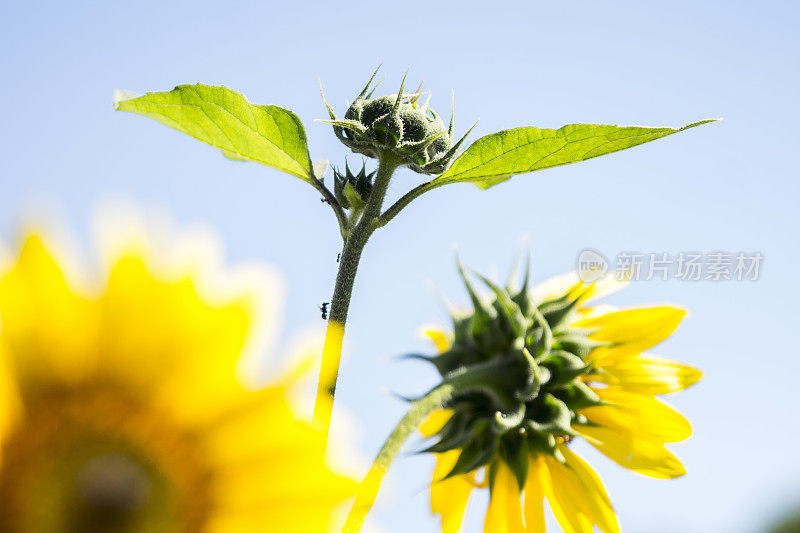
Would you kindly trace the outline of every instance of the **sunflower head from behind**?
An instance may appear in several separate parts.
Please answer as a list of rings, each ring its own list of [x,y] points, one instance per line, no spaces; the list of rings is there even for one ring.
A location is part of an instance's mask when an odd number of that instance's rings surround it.
[[[459,383],[460,391],[422,426],[423,433],[436,439],[426,451],[437,454],[437,462],[431,492],[432,511],[441,515],[444,533],[458,532],[470,493],[476,487],[489,487],[490,502],[485,521],[486,532],[545,531],[543,503],[546,498],[564,531],[592,533],[594,526],[606,533],[619,532],[617,518],[599,476],[569,445],[577,439],[584,439],[614,461],[631,470],[656,478],[674,478],[686,473],[682,465],[663,445],[687,439],[692,431],[686,419],[655,396],[679,391],[700,380],[700,371],[644,352],[670,336],[686,313],[678,307],[662,306],[620,310],[592,306],[593,300],[624,284],[613,279],[584,284],[573,275],[562,276],[530,288],[527,273],[522,288],[501,287],[481,276],[489,295],[479,294],[461,269],[474,308],[470,312],[453,312],[453,333],[432,329],[425,331],[440,351],[436,356],[419,356],[435,365],[445,382]]]
[[[256,348],[258,310],[266,309],[262,297],[280,299],[280,285],[259,292],[226,276],[207,276],[201,264],[170,265],[141,238],[114,242],[106,273],[94,291],[80,287],[42,233],[29,233],[0,273],[0,495],[0,530],[10,532],[191,532],[326,531],[332,509],[353,493],[353,480],[331,469],[325,461],[323,434],[291,409],[289,397],[301,372],[297,371],[260,388],[246,387],[236,375],[244,354]]]

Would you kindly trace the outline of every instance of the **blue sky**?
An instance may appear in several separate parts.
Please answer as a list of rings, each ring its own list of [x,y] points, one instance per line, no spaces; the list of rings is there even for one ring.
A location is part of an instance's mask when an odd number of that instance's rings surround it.
[[[142,117],[112,112],[112,89],[167,90],[180,83],[224,84],[245,94],[252,102],[282,105],[298,113],[307,128],[312,156],[341,166],[348,151],[318,119],[325,115],[316,84],[322,78],[329,101],[341,111],[382,61],[386,92],[392,92],[408,66],[410,86],[422,80],[433,92],[432,105],[447,115],[451,88],[455,93],[458,132],[481,119],[471,138],[514,126],[556,127],[577,122],[676,126],[712,116],[726,119],[633,150],[584,163],[523,176],[485,192],[466,184],[442,187],[414,203],[371,241],[362,262],[348,330],[349,354],[342,371],[338,400],[362,427],[356,451],[371,457],[405,407],[391,392],[413,395],[435,383],[432,371],[393,356],[427,348],[414,334],[420,324],[447,320],[428,281],[455,302],[467,303],[453,264],[456,243],[465,262],[483,271],[506,271],[524,235],[528,235],[538,279],[572,269],[579,251],[591,247],[613,258],[618,252],[759,251],[764,255],[761,279],[755,282],[641,281],[609,299],[620,306],[671,300],[692,310],[674,338],[658,347],[658,353],[694,363],[706,372],[702,383],[672,400],[694,422],[695,437],[674,447],[690,471],[683,479],[665,482],[642,478],[585,449],[606,483],[626,530],[647,533],[727,531],[733,533],[759,531],[800,499],[796,381],[800,363],[795,345],[798,250],[797,169],[798,4],[791,2],[568,3],[517,2],[403,3],[257,2],[6,2],[0,6],[0,98],[4,104],[0,143],[0,232],[9,239],[30,205],[54,205],[85,240],[91,214],[101,200],[120,193],[143,206],[169,209],[179,224],[203,223],[219,229],[230,261],[264,260],[283,270],[289,287],[284,328],[287,334],[319,319],[317,305],[331,294],[340,242],[334,219],[307,184],[266,167],[231,162],[212,149]],[[373,519],[387,531],[435,532],[438,524],[428,513],[425,489],[432,462],[410,454],[393,469]],[[397,197],[421,179],[405,169],[396,175],[389,196]],[[478,531],[485,502],[476,498],[464,531]]]

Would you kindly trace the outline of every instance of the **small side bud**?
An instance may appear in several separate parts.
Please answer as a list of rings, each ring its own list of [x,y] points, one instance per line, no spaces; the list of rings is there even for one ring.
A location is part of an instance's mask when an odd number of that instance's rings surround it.
[[[345,169],[345,173],[341,173],[338,169],[334,169],[334,195],[344,209],[360,211],[369,199],[371,194],[373,185],[372,180],[376,172],[367,173],[364,165],[358,174],[353,174],[346,162]]]

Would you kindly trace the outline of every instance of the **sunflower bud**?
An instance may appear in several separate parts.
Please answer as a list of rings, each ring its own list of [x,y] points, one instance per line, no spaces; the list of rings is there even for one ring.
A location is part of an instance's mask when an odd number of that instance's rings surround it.
[[[451,347],[435,356],[424,358],[434,364],[445,382],[458,375],[459,382],[468,384],[445,406],[455,413],[435,436],[437,441],[425,451],[439,453],[459,449],[460,456],[448,477],[466,473],[491,463],[499,456],[508,464],[521,484],[525,481],[528,454],[538,452],[560,457],[556,444],[575,436],[570,424],[580,419],[579,410],[603,404],[601,400],[581,379],[593,369],[585,360],[589,352],[601,343],[587,338],[591,331],[570,327],[585,290],[580,284],[560,296],[536,301],[526,282],[520,290],[500,287],[484,277],[479,277],[489,290],[489,294],[479,294],[461,268],[461,274],[473,304],[472,312],[454,315],[454,337]]]
[[[375,171],[367,173],[363,164],[359,174],[353,174],[346,162],[344,175],[338,169],[334,169],[334,194],[338,202],[346,209],[360,210],[369,199],[373,186],[372,179],[375,175]]]
[[[428,101],[420,105],[421,87],[414,93],[404,93],[405,76],[398,93],[372,99],[373,89],[369,90],[377,70],[366,86],[346,111],[343,119],[337,119],[333,111],[325,101],[332,123],[337,138],[354,152],[378,159],[390,152],[399,162],[399,166],[407,166],[416,172],[433,175],[442,173],[446,169],[466,135],[456,142],[453,136],[453,115],[447,127],[438,114],[428,106]]]

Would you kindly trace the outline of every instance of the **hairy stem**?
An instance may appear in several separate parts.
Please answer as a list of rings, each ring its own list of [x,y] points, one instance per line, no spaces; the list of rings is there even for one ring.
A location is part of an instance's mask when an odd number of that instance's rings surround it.
[[[380,158],[377,173],[372,191],[359,221],[346,235],[332,299],[314,411],[314,421],[325,431],[326,441],[330,426],[344,332],[355,279],[362,252],[369,238],[376,228],[373,223],[379,216],[392,174],[397,167],[397,162],[388,152]]]
[[[359,486],[352,506],[343,529],[343,533],[356,533],[360,531],[379,491],[383,479],[390,465],[408,438],[432,412],[444,408],[455,395],[484,390],[484,385],[498,369],[496,363],[485,363],[472,368],[456,371],[450,374],[438,385],[421,398],[412,402],[411,407],[394,429],[384,444],[366,476]]]
[[[347,218],[342,207],[336,199],[334,195],[324,184],[321,180],[313,179],[311,183],[323,197],[323,199],[333,210],[338,222],[341,235],[343,239],[347,240],[348,223]]]
[[[360,531],[379,491],[383,479],[389,467],[407,439],[431,413],[442,408],[447,401],[451,398],[456,389],[454,384],[445,382],[433,389],[422,398],[413,402],[410,409],[393,430],[381,449],[365,478],[361,483],[343,529],[343,533],[355,533]]]
[[[390,221],[404,208],[415,199],[422,194],[439,186],[432,181],[428,181],[412,189],[399,199],[374,221],[375,228],[384,226]]]

